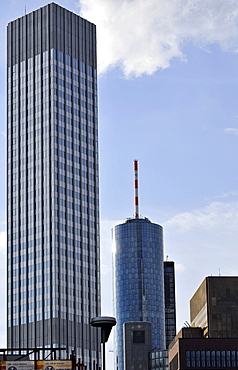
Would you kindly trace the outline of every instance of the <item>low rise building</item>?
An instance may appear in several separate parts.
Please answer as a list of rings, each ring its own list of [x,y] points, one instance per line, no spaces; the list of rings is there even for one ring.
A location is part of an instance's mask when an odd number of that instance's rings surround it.
[[[194,331],[190,330],[193,328],[183,328],[181,332],[176,337],[170,346],[169,353],[169,370],[185,370],[189,369],[194,370],[207,369],[211,368],[216,369],[238,369],[238,338],[203,338],[201,328],[194,328]]]

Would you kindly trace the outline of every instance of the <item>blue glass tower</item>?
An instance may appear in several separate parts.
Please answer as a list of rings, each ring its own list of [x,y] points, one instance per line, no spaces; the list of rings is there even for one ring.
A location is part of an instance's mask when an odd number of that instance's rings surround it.
[[[160,225],[153,223],[148,218],[142,218],[136,217],[127,220],[123,223],[115,226],[113,230],[113,241],[115,249],[114,258],[114,301],[115,315],[117,320],[115,344],[116,344],[116,369],[120,370],[124,370],[123,357],[123,323],[133,321],[147,321],[152,323],[152,348],[156,347],[161,349],[165,349],[165,320],[164,297],[164,279],[163,256],[163,229]]]

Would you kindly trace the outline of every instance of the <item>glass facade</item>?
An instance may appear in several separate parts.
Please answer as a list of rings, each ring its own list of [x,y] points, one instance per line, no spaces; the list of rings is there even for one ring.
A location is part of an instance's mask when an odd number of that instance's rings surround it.
[[[164,264],[164,281],[165,303],[165,320],[166,342],[166,348],[170,347],[169,346],[169,345],[176,335],[176,312],[175,289],[175,281],[174,262],[172,261],[165,261]]]
[[[152,323],[152,348],[165,348],[165,321],[164,298],[164,279],[163,256],[163,230],[161,226],[150,222],[148,219],[137,218],[135,219],[129,219],[125,222],[116,226],[113,230],[113,242],[115,247],[114,260],[114,294],[115,316],[117,320],[115,345],[116,357],[116,369],[123,370],[123,323],[135,321],[147,321]]]
[[[186,367],[189,368],[238,368],[238,351],[234,350],[202,350],[204,351],[198,350],[186,351]]]
[[[149,370],[167,370],[169,369],[168,362],[168,350],[160,350],[162,351],[156,350],[154,350],[149,353]]]
[[[55,4],[50,4],[8,24],[7,119],[7,193],[8,271],[7,284],[8,348],[35,347],[66,347],[65,357],[74,349],[77,355],[90,369],[94,360],[99,365],[100,345],[97,330],[90,327],[90,318],[100,315],[99,224],[98,143],[96,49],[96,33],[95,26],[76,15]]]

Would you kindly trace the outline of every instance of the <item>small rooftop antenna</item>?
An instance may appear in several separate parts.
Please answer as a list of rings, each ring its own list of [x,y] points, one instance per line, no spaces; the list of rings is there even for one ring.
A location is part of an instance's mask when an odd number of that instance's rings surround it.
[[[184,325],[184,327],[188,327],[186,328],[190,327],[190,325],[187,320],[186,322],[185,320]]]
[[[26,4],[25,6],[25,16],[26,14]]]
[[[139,218],[139,207],[138,190],[138,160],[134,160],[134,198],[135,214],[135,218]]]

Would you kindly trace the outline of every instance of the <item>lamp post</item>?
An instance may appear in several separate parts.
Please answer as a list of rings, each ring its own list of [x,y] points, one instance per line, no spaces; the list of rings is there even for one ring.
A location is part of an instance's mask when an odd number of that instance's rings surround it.
[[[101,329],[101,342],[103,345],[103,370],[106,370],[105,351],[105,344],[108,340],[112,327],[116,325],[116,319],[113,317],[103,316],[101,317],[96,317],[92,319],[91,320],[91,326],[96,327],[100,327]]]

